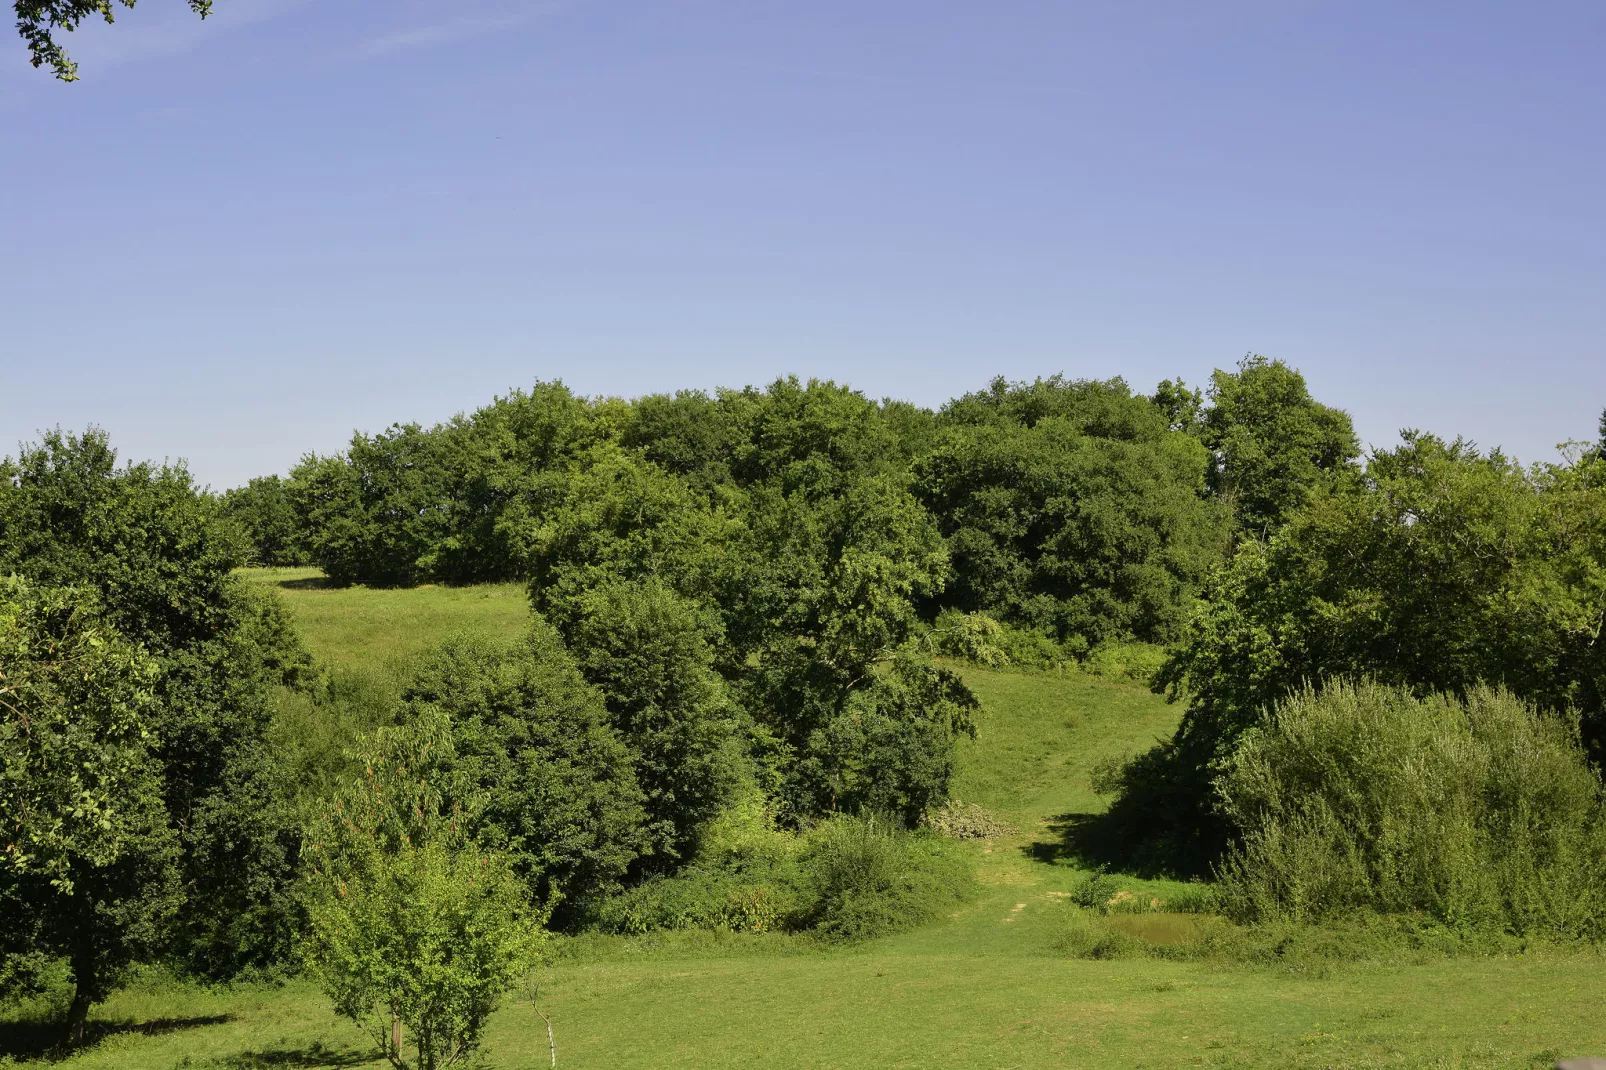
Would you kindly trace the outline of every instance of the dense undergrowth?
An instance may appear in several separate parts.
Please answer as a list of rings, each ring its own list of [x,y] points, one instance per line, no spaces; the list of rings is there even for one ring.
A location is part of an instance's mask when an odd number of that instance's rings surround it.
[[[830,942],[850,942],[891,934],[932,920],[964,902],[976,890],[972,864],[952,843],[926,831],[907,831],[888,819],[837,816],[799,834],[778,830],[763,812],[728,813],[709,830],[697,855],[677,873],[650,878],[632,889],[594,903],[585,916],[589,927],[606,932],[637,934],[661,930],[704,929],[752,933],[809,931]]]

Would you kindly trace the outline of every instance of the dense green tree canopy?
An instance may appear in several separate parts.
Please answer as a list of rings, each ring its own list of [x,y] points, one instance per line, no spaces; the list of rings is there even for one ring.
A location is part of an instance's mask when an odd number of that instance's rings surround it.
[[[1268,541],[1247,540],[1215,578],[1160,680],[1189,705],[1176,737],[1131,768],[1127,793],[1112,807],[1117,819],[1134,823],[1123,837],[1132,843],[1164,841],[1162,850],[1197,869],[1219,852],[1228,832],[1213,810],[1212,770],[1277,701],[1304,684],[1334,677],[1367,678],[1417,692],[1464,694],[1479,684],[1501,685],[1544,710],[1582,713],[1588,742],[1599,755],[1606,691],[1606,656],[1599,641],[1606,616],[1606,486],[1596,462],[1525,469],[1498,453],[1482,454],[1466,444],[1409,433],[1403,446],[1374,455],[1365,471],[1320,486]]]
[[[442,789],[454,799],[483,798],[474,825],[481,846],[508,856],[536,902],[550,905],[618,881],[652,843],[632,752],[612,728],[602,694],[586,682],[553,628],[537,617],[527,637],[512,646],[464,634],[446,642],[404,695],[404,724],[444,714],[451,731],[451,754],[441,762]]]
[[[309,558],[295,504],[285,480],[276,475],[252,478],[246,486],[227,491],[222,498],[223,512],[243,529],[249,544],[248,559],[250,564],[264,566],[287,566],[305,563]]]
[[[303,681],[309,663],[276,601],[232,575],[246,555],[239,529],[221,516],[216,500],[198,491],[183,466],[119,465],[103,433],[92,430],[81,437],[54,432],[0,464],[0,574],[14,573],[42,586],[76,586],[94,595],[104,621],[124,639],[143,648],[157,666],[150,729],[161,770],[165,809],[182,846],[186,894],[211,902],[214,910],[185,912],[177,921],[176,950],[207,973],[225,974],[282,956],[289,937],[288,882],[293,868],[296,837],[282,771],[268,740],[275,686]]]
[[[1232,505],[1246,529],[1263,536],[1275,528],[1290,510],[1298,506],[1306,493],[1331,474],[1352,470],[1360,449],[1348,414],[1313,400],[1302,375],[1282,362],[1252,355],[1241,361],[1236,372],[1215,371],[1208,393],[1210,404],[1204,412],[1199,434],[1213,453],[1209,479],[1212,491]]]
[[[52,956],[68,960],[76,990],[68,1017],[69,1040],[79,1043],[90,1006],[106,998],[120,973],[138,954],[156,952],[183,897],[178,838],[168,819],[153,731],[155,663],[103,624],[94,596],[82,590],[37,588],[16,577],[0,577],[0,837],[6,842],[0,860],[0,991],[10,994],[26,986]]]
[[[566,638],[585,678],[603,693],[613,726],[636,755],[635,775],[643,790],[652,850],[660,866],[682,857],[693,845],[700,827],[718,813],[744,775],[740,717],[723,679],[716,671],[717,616],[653,578],[640,581],[611,583],[590,589],[580,597]]]
[[[944,602],[967,611],[981,611],[1089,645],[1111,637],[1163,641],[1175,635],[1206,573],[1219,559],[1226,529],[1220,511],[1203,497],[1207,453],[1195,438],[1150,421],[1145,439],[1098,437],[1083,433],[1074,418],[1054,415],[1024,427],[986,423],[952,428],[916,468],[920,497],[946,535],[956,577]]]

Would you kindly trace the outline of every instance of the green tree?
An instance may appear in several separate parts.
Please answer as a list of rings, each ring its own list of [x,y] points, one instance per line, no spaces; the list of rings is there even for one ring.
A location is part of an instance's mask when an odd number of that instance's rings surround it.
[[[198,490],[183,466],[120,465],[103,432],[92,430],[81,437],[53,432],[0,464],[0,574],[16,573],[42,586],[76,586],[95,594],[105,623],[143,649],[158,666],[151,723],[167,815],[181,843],[186,894],[212,907],[177,917],[174,949],[209,975],[222,976],[281,958],[288,947],[291,917],[288,893],[298,839],[283,768],[268,741],[276,686],[304,682],[311,664],[272,593],[252,587],[232,574],[245,558],[238,527],[222,519],[216,501]]]
[[[734,541],[721,599],[734,652],[729,670],[739,681],[739,694],[767,738],[759,741],[760,760],[779,790],[783,813],[797,821],[835,810],[886,809],[914,821],[926,806],[941,803],[947,796],[952,752],[959,734],[974,734],[975,699],[953,673],[925,665],[909,653],[921,626],[916,603],[937,594],[948,575],[948,557],[932,519],[894,476],[859,476],[823,491],[805,484],[789,494],[773,484],[752,488],[740,533]]]
[[[307,535],[311,556],[333,583],[393,586],[414,584],[427,574],[426,554],[450,531],[450,504],[456,480],[448,462],[448,444],[443,433],[408,424],[395,426],[375,436],[355,434],[344,455],[334,457],[307,456],[291,472],[292,486]]]
[[[223,512],[241,526],[250,542],[249,563],[262,566],[285,566],[301,564],[309,560],[298,513],[285,481],[276,475],[252,478],[246,486],[229,490],[222,496]]]
[[[115,8],[113,0],[16,0],[17,30],[29,48],[31,64],[36,68],[48,65],[62,81],[78,80],[77,66],[53,37],[56,30],[74,31],[85,18],[99,16],[108,24],[114,22]],[[212,10],[212,0],[188,0],[191,10],[204,19]],[[133,8],[136,0],[114,0],[126,8]]]
[[[1202,496],[1208,455],[1196,439],[1154,423],[1140,440],[1087,436],[1069,417],[1052,415],[1025,426],[996,422],[952,427],[915,470],[919,495],[945,536],[956,576],[942,597],[943,603],[966,611],[980,611],[1087,647],[1115,637],[1165,642],[1177,634],[1208,571],[1221,560],[1226,529],[1220,510]]]
[[[1208,393],[1211,403],[1204,416],[1201,437],[1214,456],[1209,475],[1211,491],[1232,505],[1245,529],[1260,535],[1270,531],[1328,474],[1351,471],[1361,450],[1348,414],[1314,401],[1302,375],[1282,362],[1251,354],[1239,363],[1237,372],[1215,371]]]
[[[480,1044],[485,1022],[511,984],[533,964],[543,936],[539,916],[528,907],[522,886],[504,857],[478,849],[467,832],[477,800],[452,800],[440,793],[432,771],[451,756],[450,731],[439,717],[426,717],[405,728],[381,730],[360,755],[363,773],[341,791],[333,807],[308,831],[307,926],[301,949],[305,965],[342,1014],[359,1024],[398,1070],[438,1070],[473,1056]],[[404,1057],[410,1036],[414,1059]]]
[[[641,789],[635,778],[633,754],[610,725],[602,694],[585,681],[554,629],[538,616],[525,637],[512,645],[470,635],[452,636],[422,669],[403,695],[403,724],[445,715],[453,744],[437,770],[444,788],[453,798],[484,798],[473,819],[473,831],[482,847],[508,856],[533,900],[555,908],[567,899],[616,883],[650,844]]]
[[[1215,809],[1211,781],[1242,735],[1282,698],[1311,680],[1367,678],[1420,693],[1464,694],[1480,684],[1501,685],[1543,710],[1582,712],[1586,740],[1597,747],[1606,727],[1606,656],[1599,641],[1606,614],[1606,490],[1591,463],[1525,469],[1499,453],[1481,454],[1469,445],[1411,433],[1400,448],[1374,455],[1365,473],[1317,489],[1268,541],[1247,541],[1207,587],[1204,601],[1158,681],[1189,706],[1175,737],[1128,768],[1126,789],[1110,809],[1125,841],[1153,849],[1151,860],[1201,870],[1219,855],[1231,830]]]
[[[569,469],[532,481],[504,513],[505,536],[529,585],[535,609],[567,628],[583,592],[615,582],[652,578],[687,597],[712,601],[723,566],[721,550],[735,524],[728,508],[739,496],[723,504],[710,504],[679,479],[631,451],[607,443],[595,449]]]
[[[79,590],[37,588],[16,577],[0,577],[0,820],[5,848],[0,854],[0,981],[13,990],[26,985],[34,968],[50,957],[66,958],[76,987],[66,1023],[69,1043],[82,1043],[89,1009],[109,995],[120,973],[137,955],[159,948],[166,926],[183,900],[178,838],[168,821],[151,725],[157,665],[101,622],[93,596]]]
[[[614,728],[636,754],[636,777],[644,792],[649,830],[659,865],[681,858],[694,844],[699,828],[727,802],[742,773],[738,713],[728,695],[725,682],[715,670],[717,621],[713,615],[654,579],[645,581],[613,583],[590,590],[579,598],[577,617],[566,638],[584,676],[603,693]]]

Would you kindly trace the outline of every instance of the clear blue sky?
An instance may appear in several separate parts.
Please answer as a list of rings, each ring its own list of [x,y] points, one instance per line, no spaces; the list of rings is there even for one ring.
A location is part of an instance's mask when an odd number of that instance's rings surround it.
[[[398,420],[436,421],[538,378],[561,378],[582,392],[623,394],[765,381],[791,371],[933,405],[999,375],[1202,379],[1251,350],[1290,361],[1376,445],[1415,425],[1544,460],[1559,440],[1593,436],[1606,388],[1606,4],[1579,2],[953,2],[949,0],[559,0],[221,0],[203,26],[176,0],[144,0],[112,28],[88,27],[67,39],[84,79],[67,86],[27,67],[19,41],[0,52],[0,454],[44,426],[104,425],[126,456],[187,458],[201,480],[223,488]]]

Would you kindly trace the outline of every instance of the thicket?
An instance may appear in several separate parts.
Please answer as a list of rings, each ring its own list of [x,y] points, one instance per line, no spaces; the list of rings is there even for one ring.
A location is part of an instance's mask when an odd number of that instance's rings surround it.
[[[41,943],[68,955],[82,996],[73,1003],[71,1029],[80,1035],[89,1003],[104,997],[119,967],[130,959],[127,940],[208,977],[225,977],[284,961],[295,927],[291,890],[300,837],[286,774],[268,740],[276,688],[303,684],[311,665],[276,602],[232,575],[247,557],[239,533],[181,466],[119,465],[102,432],[78,436],[53,432],[0,465],[0,575],[16,577],[0,590],[1,615],[13,620],[6,672],[31,680],[40,722],[15,703],[5,704],[6,777],[26,793],[57,778],[125,797],[127,824],[99,846],[83,838],[66,844],[81,878],[55,882],[39,856],[8,849],[0,880],[8,921],[0,940],[29,942],[68,911],[95,920],[64,929],[71,947]],[[60,798],[5,810],[12,845],[56,835]],[[27,984],[28,947],[6,947],[10,982]],[[110,780],[92,772],[118,752],[128,764]],[[137,718],[137,738],[128,734],[127,717]],[[53,733],[33,732],[34,724],[53,724]],[[206,909],[178,909],[185,902],[206,904]],[[80,664],[91,677],[70,678]]]
[[[1156,683],[1188,706],[1176,736],[1135,759],[1120,775],[1117,794],[1093,848],[1113,859],[1151,869],[1204,873],[1221,858],[1236,829],[1218,804],[1214,782],[1247,730],[1261,723],[1277,702],[1308,684],[1331,678],[1370,679],[1424,696],[1438,692],[1465,696],[1480,685],[1499,686],[1553,716],[1581,716],[1583,741],[1592,762],[1600,764],[1606,694],[1606,648],[1599,642],[1606,605],[1606,471],[1588,455],[1569,463],[1525,468],[1497,452],[1481,453],[1467,444],[1409,432],[1401,447],[1374,454],[1365,469],[1321,483],[1267,540],[1247,539],[1207,586],[1202,602]]]
[[[1422,914],[1450,928],[1600,939],[1606,934],[1606,797],[1578,742],[1574,727],[1561,718],[1539,714],[1507,692],[1475,688],[1463,699],[1438,694],[1422,698],[1377,683],[1332,683],[1291,696],[1244,736],[1216,784],[1223,812],[1239,833],[1221,865],[1221,899],[1228,913],[1244,921],[1310,923],[1358,913]]]
[[[949,842],[929,832],[908,830],[881,817],[839,814],[800,834],[776,828],[761,811],[729,818],[713,829],[695,859],[675,873],[656,876],[618,895],[600,899],[590,906],[588,925],[602,931],[635,934],[664,930],[705,929],[751,933],[808,931],[829,942],[854,942],[896,932],[933,920],[974,894],[974,878],[967,860]]]

